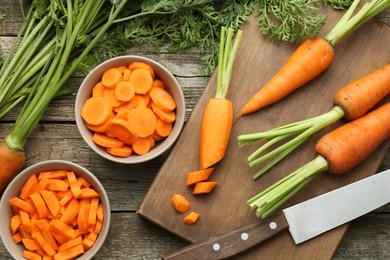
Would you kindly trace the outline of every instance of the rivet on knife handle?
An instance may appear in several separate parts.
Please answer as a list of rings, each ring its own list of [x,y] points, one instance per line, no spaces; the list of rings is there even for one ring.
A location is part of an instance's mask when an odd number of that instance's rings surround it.
[[[198,242],[178,250],[163,257],[163,259],[167,260],[182,259],[180,260],[191,259],[200,259],[204,260],[211,259],[221,259],[232,256],[241,252],[287,229],[288,225],[283,215],[281,214],[258,222],[244,227],[233,230],[220,236],[214,237],[204,241]]]

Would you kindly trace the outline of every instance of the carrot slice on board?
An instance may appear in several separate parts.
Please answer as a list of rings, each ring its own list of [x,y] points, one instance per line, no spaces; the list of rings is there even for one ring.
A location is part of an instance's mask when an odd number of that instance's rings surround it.
[[[199,182],[206,181],[210,176],[214,169],[215,168],[207,168],[207,169],[195,171],[187,173],[186,182],[186,186],[191,186]]]
[[[218,182],[200,182],[196,183],[194,188],[193,190],[193,194],[195,195],[206,194],[211,192],[218,184]]]
[[[187,212],[189,209],[190,211],[191,205],[190,203],[183,195],[179,194],[174,194],[172,197],[172,203],[174,207],[178,212],[183,213]]]
[[[190,212],[187,216],[183,218],[183,223],[190,225],[195,223],[198,219],[199,218],[199,214],[195,212]]]

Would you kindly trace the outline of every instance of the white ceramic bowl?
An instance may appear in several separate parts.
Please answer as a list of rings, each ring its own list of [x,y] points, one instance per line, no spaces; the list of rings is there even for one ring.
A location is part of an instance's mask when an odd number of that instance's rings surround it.
[[[163,153],[172,146],[180,134],[184,124],[185,118],[185,101],[184,96],[179,84],[173,75],[163,66],[157,62],[146,57],[130,55],[126,55],[110,59],[102,63],[92,70],[83,81],[77,93],[75,104],[75,117],[77,126],[82,137],[91,149],[101,156],[112,161],[125,164],[132,164],[144,162],[155,158]],[[128,157],[117,157],[109,154],[101,147],[95,144],[92,139],[93,131],[89,130],[81,116],[81,109],[86,100],[91,97],[92,90],[96,83],[100,81],[103,74],[108,68],[126,65],[126,66],[135,61],[139,61],[144,62],[152,66],[155,72],[156,77],[164,82],[168,91],[172,96],[176,103],[176,118],[171,132],[165,139],[158,142],[156,144],[149,152],[143,155],[138,155],[134,154]]]
[[[5,190],[1,198],[0,205],[1,218],[0,225],[0,236],[5,247],[14,259],[24,259],[21,254],[25,248],[21,243],[15,244],[12,240],[12,235],[10,229],[10,220],[14,213],[8,200],[19,195],[22,187],[30,176],[38,173],[42,171],[57,170],[67,170],[74,171],[76,175],[85,178],[99,194],[104,211],[104,217],[102,229],[94,245],[84,254],[77,258],[79,260],[84,260],[91,259],[99,250],[103,244],[107,236],[109,229],[111,218],[110,206],[108,198],[103,186],[95,176],[88,170],[72,162],[60,160],[50,160],[37,163],[27,168],[17,175],[10,183]]]

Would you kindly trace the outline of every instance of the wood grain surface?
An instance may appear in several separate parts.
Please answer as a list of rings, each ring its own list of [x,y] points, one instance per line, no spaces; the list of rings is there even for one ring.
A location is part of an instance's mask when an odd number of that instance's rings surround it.
[[[320,132],[280,164],[257,181],[252,181],[251,176],[255,171],[247,166],[246,158],[259,144],[238,148],[237,139],[238,134],[257,132],[324,113],[332,107],[332,97],[339,87],[388,63],[390,56],[382,54],[390,53],[390,45],[384,46],[383,42],[390,42],[390,29],[372,21],[347,37],[335,48],[336,57],[331,67],[319,77],[280,102],[248,116],[239,117],[238,112],[251,95],[274,74],[295,48],[293,44],[282,44],[276,45],[262,39],[255,20],[252,19],[242,27],[244,33],[234,66],[234,72],[227,97],[232,100],[236,115],[226,156],[216,167],[210,180],[219,182],[219,186],[208,196],[193,196],[190,189],[184,185],[186,173],[199,169],[199,128],[204,108],[208,100],[215,93],[216,73],[212,76],[185,127],[173,150],[163,165],[140,206],[138,213],[154,223],[191,242],[199,241],[259,220],[246,204],[246,200],[300,166],[315,158],[314,147],[316,140],[326,132],[344,123],[342,121]],[[331,258],[345,233],[347,224],[297,247],[287,233],[245,253],[247,258],[260,257],[282,259],[288,257],[295,259]],[[370,175],[376,172],[386,151],[388,141],[357,168],[342,176],[334,176],[323,174],[317,178],[285,205],[288,206]],[[183,216],[171,207],[170,197],[175,193],[181,193],[192,202],[192,209],[201,215],[199,222],[193,226],[184,225],[180,223]],[[328,15],[330,21],[338,20],[340,14],[329,10]],[[332,22],[324,30],[331,28]]]
[[[60,159],[69,160],[84,166],[94,173],[104,186],[111,202],[112,219],[108,236],[102,248],[94,259],[129,259],[133,260],[160,259],[162,255],[190,244],[188,240],[184,239],[140,216],[136,212],[147,192],[151,192],[150,187],[170,153],[168,152],[150,162],[137,165],[120,165],[108,161],[93,153],[84,142],[77,130],[74,119],[74,101],[77,89],[84,77],[77,73],[67,83],[65,87],[73,91],[70,95],[60,97],[53,100],[43,117],[41,123],[31,135],[26,145],[27,159],[25,167],[44,160],[53,159]],[[390,204],[381,208],[352,222],[331,259],[390,259]],[[171,54],[163,47],[160,53],[156,54],[152,46],[141,44],[129,49],[126,53],[145,56],[153,59],[163,64],[173,73],[181,85],[185,96],[187,107],[186,115],[189,119],[193,110],[209,81],[211,76],[203,74],[203,68],[200,64],[201,55],[197,49],[191,49],[183,53]],[[22,19],[17,0],[0,0],[0,11],[4,11],[8,14],[6,20],[0,23],[0,45],[6,54],[20,28]],[[18,109],[0,120],[0,137],[3,138],[9,131],[17,115]],[[371,55],[384,56],[389,53],[386,49],[389,41],[381,37],[376,40],[382,45]],[[358,41],[366,41],[371,33],[360,33],[359,38],[350,37],[343,42],[344,49]],[[390,30],[390,8],[377,16],[378,20],[386,24],[377,24]],[[390,154],[389,149],[378,170],[384,170],[390,168]],[[256,259],[257,251],[251,251],[233,259]],[[0,259],[12,259],[0,240]],[[340,73],[344,73],[348,75],[355,65],[363,68],[366,64],[354,64],[350,67],[341,69]],[[250,169],[246,166],[237,173],[247,177],[251,174]],[[259,66],[251,75],[263,76],[264,66]],[[321,178],[309,188],[309,195],[323,182]],[[294,44],[287,44],[283,56],[295,48]],[[292,115],[291,121],[306,116],[303,114]],[[274,118],[289,119],[277,111]],[[229,210],[235,214],[234,207],[239,201],[233,201]],[[283,246],[282,241],[274,248],[277,253]],[[257,124],[261,128],[262,121],[273,120],[262,117]],[[318,259],[328,259],[329,253],[326,253]],[[333,179],[338,182],[348,182],[348,179]],[[232,194],[225,199],[236,199],[236,195]],[[281,254],[284,259],[294,259],[287,255]],[[227,215],[225,219],[228,221],[233,216]],[[230,92],[230,97],[234,97],[235,92]],[[270,259],[278,259],[276,255]],[[361,54],[356,50],[357,55]]]

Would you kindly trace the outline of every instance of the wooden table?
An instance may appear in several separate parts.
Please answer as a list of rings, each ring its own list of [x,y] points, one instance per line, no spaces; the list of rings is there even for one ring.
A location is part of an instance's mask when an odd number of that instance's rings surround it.
[[[169,152],[149,162],[136,165],[119,165],[101,158],[90,150],[79,134],[74,119],[74,101],[77,89],[83,79],[79,74],[68,81],[66,87],[72,89],[74,93],[54,100],[46,112],[41,122],[32,134],[26,146],[27,159],[25,167],[41,161],[51,159],[60,159],[72,161],[85,167],[94,173],[104,186],[110,199],[112,212],[112,220],[109,235],[103,247],[96,256],[96,259],[159,259],[164,254],[188,245],[188,242],[181,239],[137,215],[136,210]],[[352,222],[333,259],[390,259],[390,204],[383,207]],[[200,63],[200,53],[196,50],[190,50],[183,54],[169,54],[163,50],[160,55],[155,55],[151,48],[137,46],[127,51],[131,54],[142,55],[152,58],[166,66],[176,77],[183,89],[187,106],[186,116],[188,117],[201,94],[210,77],[204,75]],[[0,45],[6,53],[21,25],[21,18],[17,1],[11,0],[3,0],[0,9],[8,14],[8,18],[0,24]],[[16,110],[0,120],[0,137],[3,138],[9,131],[17,115]],[[387,10],[378,16],[379,20],[390,26],[390,10]],[[383,160],[379,171],[390,168],[390,151]],[[8,253],[0,241],[0,259],[11,259]]]

